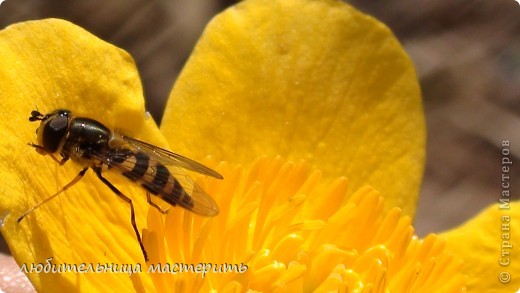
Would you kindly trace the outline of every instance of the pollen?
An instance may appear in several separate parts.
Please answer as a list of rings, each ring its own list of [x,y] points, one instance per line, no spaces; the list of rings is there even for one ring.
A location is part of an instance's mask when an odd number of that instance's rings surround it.
[[[144,232],[144,242],[150,257],[147,270],[157,291],[172,289],[186,291],[239,291],[296,292],[306,291],[327,292],[333,291],[350,292],[465,292],[466,277],[460,273],[461,263],[448,252],[443,241],[432,234],[421,240],[415,236],[410,217],[402,216],[399,207],[383,213],[384,199],[377,191],[367,186],[349,194],[347,178],[339,178],[331,182],[322,178],[321,172],[313,169],[305,162],[290,162],[279,158],[269,159],[264,157],[259,159],[249,169],[224,163],[207,165],[215,168],[225,177],[224,181],[201,177],[197,183],[219,203],[220,214],[210,218],[201,217],[174,207],[165,218],[154,208],[149,209],[148,227]],[[137,291],[141,291],[139,282],[133,279]]]

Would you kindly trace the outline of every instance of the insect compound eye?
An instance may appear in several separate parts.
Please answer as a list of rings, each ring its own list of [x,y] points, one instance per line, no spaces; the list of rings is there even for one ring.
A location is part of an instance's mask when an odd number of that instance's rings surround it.
[[[67,132],[68,128],[68,115],[61,115],[57,114],[50,117],[46,120],[42,122],[41,129],[41,134],[39,129],[37,132],[39,135],[39,141],[46,151],[53,153],[57,151],[60,144],[62,140],[65,136]]]

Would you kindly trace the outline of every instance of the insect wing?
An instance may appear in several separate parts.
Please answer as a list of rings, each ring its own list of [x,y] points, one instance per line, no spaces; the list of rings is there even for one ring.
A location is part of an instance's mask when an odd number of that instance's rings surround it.
[[[219,210],[215,201],[181,168],[170,166],[167,169],[163,164],[163,160],[158,161],[143,150],[136,152],[124,148],[122,149],[112,149],[109,153],[99,154],[93,154],[94,157],[135,182],[148,191],[158,196],[165,201],[172,205],[178,205],[197,214],[204,216],[214,216],[218,214]],[[158,181],[158,177],[162,177]]]
[[[121,135],[123,140],[127,143],[135,148],[144,152],[155,158],[155,159],[163,164],[168,165],[172,165],[176,166],[199,173],[213,177],[219,179],[223,179],[223,176],[217,172],[195,161],[180,155],[161,148],[136,139],[123,135]]]

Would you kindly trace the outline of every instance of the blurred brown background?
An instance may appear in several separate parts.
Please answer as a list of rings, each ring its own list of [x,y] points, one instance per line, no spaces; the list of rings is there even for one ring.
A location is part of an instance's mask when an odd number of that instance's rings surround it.
[[[511,190],[517,200],[520,175],[520,26],[520,5],[511,0],[477,1],[448,0],[432,1],[400,0],[396,1],[351,1],[352,5],[384,22],[393,30],[415,62],[422,86],[428,129],[428,162],[415,224],[419,235],[442,231],[461,223],[489,204],[498,201],[500,193],[501,141],[510,139],[513,165]],[[235,2],[233,1],[183,0],[112,0],[106,1],[8,0],[0,5],[0,28],[19,21],[52,17],[62,18],[74,22],[98,36],[128,51],[134,57],[142,77],[148,108],[156,120],[160,121],[165,103],[172,85],[205,25],[212,16]],[[5,243],[1,251],[8,252]]]

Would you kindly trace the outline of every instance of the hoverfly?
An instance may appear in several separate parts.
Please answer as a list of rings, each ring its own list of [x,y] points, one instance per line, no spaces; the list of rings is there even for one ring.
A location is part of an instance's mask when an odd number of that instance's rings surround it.
[[[191,179],[183,169],[192,171],[219,179],[223,179],[222,175],[204,165],[182,156],[111,130],[96,120],[82,117],[74,117],[70,111],[65,109],[59,109],[45,115],[37,111],[32,111],[28,121],[41,121],[36,131],[38,144],[29,144],[41,154],[48,154],[61,165],[70,159],[84,167],[75,178],[56,193],[34,206],[17,219],[18,224],[26,216],[40,206],[54,198],[78,182],[85,174],[89,168],[93,170],[99,179],[114,193],[130,205],[131,211],[131,222],[146,262],[148,257],[135,221],[134,207],[131,199],[122,193],[115,186],[102,176],[102,172],[109,169],[113,169],[137,184],[146,191],[148,203],[163,213],[167,213],[151,200],[150,194],[157,196],[172,206],[180,206],[190,211],[203,216],[216,216],[220,210],[214,200],[199,186]],[[61,160],[55,158],[59,153]]]

